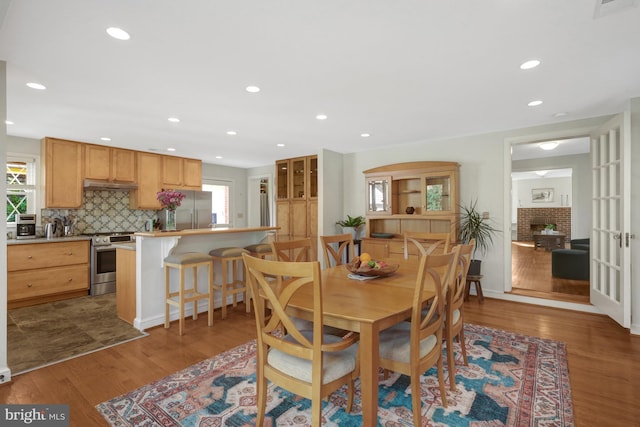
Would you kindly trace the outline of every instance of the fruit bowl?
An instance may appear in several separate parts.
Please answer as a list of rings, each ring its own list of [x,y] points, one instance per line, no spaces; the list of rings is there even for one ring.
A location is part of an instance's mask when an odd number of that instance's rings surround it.
[[[371,260],[367,262],[362,262],[357,256],[352,262],[346,265],[347,269],[352,273],[364,276],[380,276],[378,277],[388,276],[394,273],[399,268],[399,264],[387,264],[386,262],[382,261]]]

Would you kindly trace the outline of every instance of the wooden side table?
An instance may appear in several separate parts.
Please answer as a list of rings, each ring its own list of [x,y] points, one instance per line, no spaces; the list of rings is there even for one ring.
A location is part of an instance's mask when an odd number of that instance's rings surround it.
[[[482,304],[483,302],[483,294],[481,284],[481,280],[484,275],[467,275],[466,279],[465,294],[464,300],[467,301],[469,300],[470,292],[470,287],[472,283],[475,284],[475,288],[479,303]]]

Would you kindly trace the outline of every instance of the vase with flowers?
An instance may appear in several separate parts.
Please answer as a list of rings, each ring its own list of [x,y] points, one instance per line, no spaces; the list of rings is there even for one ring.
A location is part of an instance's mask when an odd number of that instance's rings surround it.
[[[182,200],[187,196],[183,193],[169,189],[163,189],[157,193],[157,199],[165,210],[165,230],[176,230],[176,208],[181,205]]]

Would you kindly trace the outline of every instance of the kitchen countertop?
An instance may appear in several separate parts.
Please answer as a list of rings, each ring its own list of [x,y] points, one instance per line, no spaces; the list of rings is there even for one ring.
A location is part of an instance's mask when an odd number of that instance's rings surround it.
[[[118,243],[112,243],[112,245],[111,246],[117,249],[122,249],[126,250],[135,251],[136,249],[136,242],[129,242],[125,243],[122,242]]]
[[[43,237],[37,237],[33,239],[15,239],[7,240],[7,245],[31,244],[48,243],[54,243],[74,241],[90,241],[92,236],[67,236],[65,237],[57,237],[48,239]]]
[[[242,228],[221,228],[190,229],[171,231],[138,232],[135,233],[135,236],[148,237],[170,237],[189,236],[213,234],[245,233],[248,232],[277,230],[281,227],[264,227]]]

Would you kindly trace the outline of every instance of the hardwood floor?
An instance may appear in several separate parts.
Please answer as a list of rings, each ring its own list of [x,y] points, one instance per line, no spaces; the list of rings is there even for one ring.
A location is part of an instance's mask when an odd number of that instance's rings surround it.
[[[235,308],[229,307],[229,317],[224,321],[220,321],[220,311],[216,309],[213,327],[206,327],[206,316],[200,316],[197,322],[186,318],[185,335],[179,338],[175,321],[167,331],[162,327],[150,329],[147,337],[14,377],[11,383],[0,385],[0,402],[19,404],[35,403],[42,404],[60,403],[70,405],[71,426],[108,426],[94,408],[97,404],[154,381],[254,338],[256,333],[253,314],[245,313],[243,304]],[[640,406],[636,404],[640,385],[640,337],[633,336],[606,316],[549,308],[486,298],[481,306],[473,295],[470,301],[465,303],[465,317],[467,322],[539,337],[563,341],[567,344],[568,361],[576,426],[637,426],[640,419]]]
[[[578,303],[590,304],[589,293],[590,289],[588,281],[560,279],[551,276],[551,252],[539,248],[534,250],[533,242],[521,242],[513,241],[512,246],[512,293],[515,294]]]

